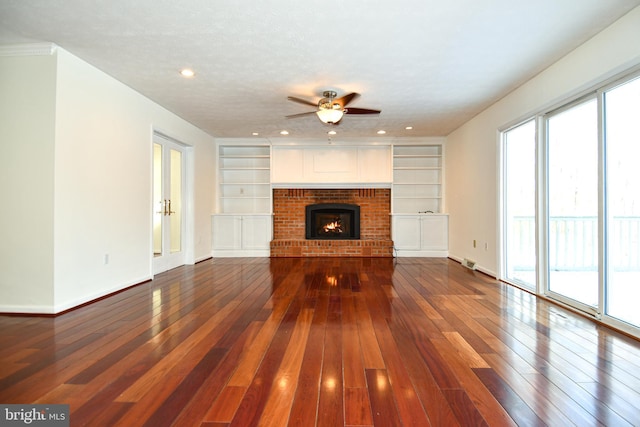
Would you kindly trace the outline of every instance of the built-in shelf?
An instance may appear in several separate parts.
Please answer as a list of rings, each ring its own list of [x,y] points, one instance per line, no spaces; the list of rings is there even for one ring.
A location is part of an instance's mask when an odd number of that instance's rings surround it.
[[[442,178],[443,152],[442,145],[394,145],[393,150],[393,164],[392,209],[394,213],[415,214],[421,212],[429,212],[438,213],[442,212]]]
[[[271,160],[270,147],[266,145],[219,145],[218,150],[219,195],[218,200],[220,213],[236,213],[240,214],[261,213],[271,213],[271,201],[270,164]]]

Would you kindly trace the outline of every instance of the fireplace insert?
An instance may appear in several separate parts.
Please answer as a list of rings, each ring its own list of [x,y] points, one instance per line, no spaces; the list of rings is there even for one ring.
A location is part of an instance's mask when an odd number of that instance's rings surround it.
[[[332,204],[314,204],[306,206],[306,212],[305,231],[306,239],[334,239],[349,240],[360,239],[360,209],[359,205],[331,203]]]

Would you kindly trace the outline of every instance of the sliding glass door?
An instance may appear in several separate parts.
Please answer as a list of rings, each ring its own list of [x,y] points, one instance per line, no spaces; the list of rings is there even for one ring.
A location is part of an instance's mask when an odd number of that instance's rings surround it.
[[[640,298],[640,77],[620,86],[616,86],[604,93],[606,113],[605,127],[606,132],[607,176],[606,184],[607,216],[607,269],[605,313],[614,318],[637,326],[640,325],[640,312],[636,306]]]
[[[635,75],[607,85],[587,96],[503,132],[502,145],[502,248],[501,265],[502,277],[595,316],[607,323],[640,336],[640,311],[636,306],[640,298],[640,72]]]
[[[536,285],[536,215],[536,127],[535,120],[530,120],[524,123],[506,131],[503,138],[503,178],[502,182],[503,202],[503,254],[504,252],[503,276],[509,281],[533,290]]]
[[[598,163],[598,100],[594,97],[550,114],[545,118],[547,146],[547,243],[548,289],[549,293],[561,299],[567,298],[582,305],[598,308],[599,258],[598,218],[599,210]]]

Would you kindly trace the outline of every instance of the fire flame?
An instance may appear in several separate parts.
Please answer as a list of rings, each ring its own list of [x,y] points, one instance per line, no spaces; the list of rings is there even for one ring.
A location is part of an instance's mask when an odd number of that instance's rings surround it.
[[[335,221],[325,225],[323,228],[325,232],[337,231],[341,231],[340,228],[341,228],[339,223],[337,222],[339,221]]]

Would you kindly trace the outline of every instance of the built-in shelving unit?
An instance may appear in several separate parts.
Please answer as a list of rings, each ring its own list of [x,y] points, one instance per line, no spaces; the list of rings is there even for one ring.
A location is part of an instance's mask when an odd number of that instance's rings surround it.
[[[399,214],[436,213],[441,213],[443,208],[442,197],[442,180],[443,152],[442,145],[394,145],[393,150],[393,189],[392,193],[393,213]]]
[[[217,192],[215,212],[212,216],[212,256],[270,256],[270,243],[273,239],[272,192],[274,188],[391,188],[391,235],[397,256],[448,256],[448,215],[443,213],[444,141],[437,138],[422,140],[416,139],[385,145],[324,146],[312,145],[272,146],[267,140],[262,143],[249,140],[237,141],[217,141]]]
[[[219,213],[245,214],[258,213],[271,213],[270,153],[270,146],[250,145],[220,145],[218,154],[219,164]]]

